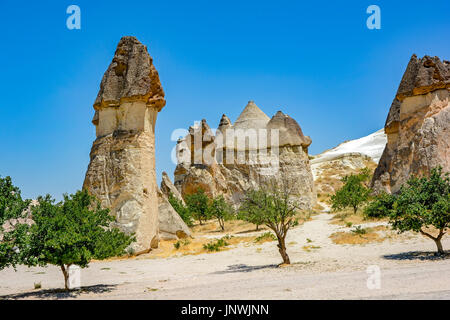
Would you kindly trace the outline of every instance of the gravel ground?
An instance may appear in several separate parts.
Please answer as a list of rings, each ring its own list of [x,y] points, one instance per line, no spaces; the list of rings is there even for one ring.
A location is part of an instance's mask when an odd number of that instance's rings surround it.
[[[331,242],[329,235],[337,231],[344,231],[350,229],[329,223],[332,215],[321,214],[289,232],[287,243],[292,265],[287,267],[277,267],[281,260],[274,241],[261,244],[241,244],[229,250],[216,253],[157,259],[143,256],[133,259],[91,263],[90,268],[82,270],[81,277],[83,290],[66,293],[54,290],[63,287],[63,277],[58,267],[34,268],[19,267],[17,271],[7,269],[0,272],[0,298],[49,299],[234,299],[426,299],[450,299],[450,254],[445,259],[434,256],[435,246],[433,242],[420,236],[410,235],[364,245],[336,245]],[[368,280],[371,275],[366,271],[369,266],[380,269],[379,288],[368,289]],[[450,240],[448,236],[443,241],[444,248],[450,248]],[[307,244],[317,247],[308,251],[302,248]],[[34,283],[41,283],[42,289],[34,290]],[[370,223],[363,226],[373,226],[378,224]]]

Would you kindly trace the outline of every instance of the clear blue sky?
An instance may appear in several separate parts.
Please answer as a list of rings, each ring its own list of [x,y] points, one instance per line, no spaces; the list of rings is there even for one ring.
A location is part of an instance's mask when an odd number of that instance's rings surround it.
[[[173,175],[174,166],[170,159],[170,153],[175,143],[169,138],[175,128],[186,128],[196,120],[205,119],[215,128],[223,112],[234,121],[249,100],[253,100],[271,117],[279,108],[297,120],[305,133],[313,139],[309,153],[316,154],[345,140],[361,137],[381,128],[405,67],[412,53],[436,55],[450,60],[450,1],[364,1],[233,1],[112,1],[20,1],[2,0],[0,6],[0,25],[2,32],[1,66],[0,151],[0,176],[11,175],[26,197],[49,193],[58,198],[65,192],[73,192],[81,187],[89,160],[89,152],[95,136],[92,105],[97,94],[102,75],[111,61],[120,36],[134,35],[149,48],[166,93],[167,105],[159,115],[156,130],[156,149],[158,180],[162,169]],[[81,7],[81,30],[67,30],[66,25],[66,7],[75,3]],[[366,29],[366,7],[375,3],[381,7],[381,30]]]

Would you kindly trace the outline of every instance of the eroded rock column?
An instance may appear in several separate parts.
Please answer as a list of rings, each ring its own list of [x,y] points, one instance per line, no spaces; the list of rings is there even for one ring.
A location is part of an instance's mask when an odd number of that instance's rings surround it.
[[[158,204],[155,165],[155,125],[158,113],[165,105],[164,93],[156,70],[146,47],[133,37],[123,37],[118,44],[113,60],[103,77],[98,95],[94,105],[95,112],[93,123],[96,127],[96,138],[91,149],[90,160],[83,187],[100,200],[103,207],[109,208],[117,220],[117,225],[122,231],[135,234],[137,239],[133,247],[137,251],[147,250],[158,245]]]
[[[449,103],[450,77],[450,62],[445,60],[441,61],[438,57],[425,56],[420,59],[413,55],[404,74],[386,120],[385,129],[388,141],[373,178],[372,185],[377,191],[396,193],[411,175],[428,175],[431,169],[437,166],[442,166],[445,172],[450,171],[450,107]]]

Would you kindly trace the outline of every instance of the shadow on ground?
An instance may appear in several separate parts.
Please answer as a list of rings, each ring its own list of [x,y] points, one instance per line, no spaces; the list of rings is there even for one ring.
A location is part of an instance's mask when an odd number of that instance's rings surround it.
[[[259,228],[258,230],[254,229],[250,229],[237,232],[236,233],[236,234],[240,234],[253,233],[264,231],[267,231],[267,229],[263,228]]]
[[[217,271],[212,274],[222,274],[237,273],[244,272],[244,273],[265,269],[273,269],[278,268],[278,265],[274,264],[269,265],[253,266],[249,266],[245,264],[238,264],[234,265],[231,265],[227,266],[227,269],[223,271]]]
[[[75,298],[83,294],[90,294],[88,293],[100,294],[112,291],[117,285],[97,285],[91,286],[83,287],[79,289],[67,291],[63,289],[51,289],[35,291],[25,292],[23,293],[0,296],[0,300],[28,299],[60,299]]]
[[[450,259],[450,252],[447,251],[444,255],[439,255],[435,252],[434,252],[409,251],[411,252],[406,252],[398,254],[384,255],[383,258],[390,260],[419,260],[426,261],[441,260]]]

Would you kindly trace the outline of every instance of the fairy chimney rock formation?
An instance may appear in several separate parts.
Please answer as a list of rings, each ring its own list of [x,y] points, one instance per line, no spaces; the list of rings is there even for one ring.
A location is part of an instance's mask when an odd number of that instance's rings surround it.
[[[118,44],[114,57],[102,79],[99,92],[94,104],[95,113],[93,123],[96,127],[96,138],[91,149],[90,160],[83,187],[100,200],[103,207],[109,208],[117,220],[117,225],[122,231],[135,234],[137,240],[132,247],[137,251],[148,250],[158,245],[158,202],[155,166],[155,139],[154,132],[157,115],[165,105],[164,92],[152,60],[145,46],[134,37],[123,37]]]
[[[303,209],[310,209],[315,204],[316,198],[308,155],[308,147],[311,143],[311,139],[303,134],[297,121],[279,111],[271,120],[252,100],[246,106],[234,124],[230,120],[226,115],[222,115],[215,136],[205,120],[189,129],[189,134],[178,142],[177,147],[178,164],[175,170],[175,185],[183,196],[194,193],[201,187],[210,196],[222,195],[237,208],[247,190],[257,188],[266,182],[287,177],[294,182],[293,195],[300,204]],[[197,158],[203,161],[194,161]]]
[[[425,56],[420,59],[414,54],[410,60],[388,114],[385,126],[385,131],[388,141],[373,178],[372,185],[376,191],[384,191],[394,193],[398,191],[411,175],[427,175],[431,169],[437,166],[442,166],[444,171],[450,171],[450,110],[449,101],[450,79],[450,62],[445,60],[441,61],[438,57]]]

